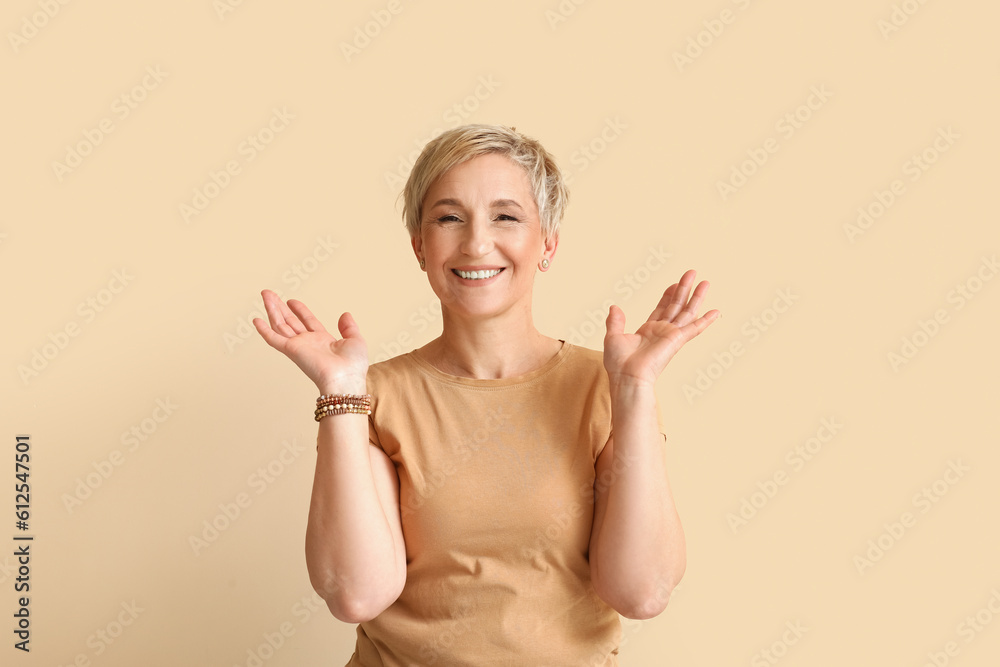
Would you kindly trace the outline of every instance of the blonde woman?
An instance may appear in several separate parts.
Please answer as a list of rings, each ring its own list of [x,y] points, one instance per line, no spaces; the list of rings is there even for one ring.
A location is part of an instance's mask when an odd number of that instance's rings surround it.
[[[468,125],[447,131],[426,144],[404,188],[404,219],[418,264],[441,303],[442,335],[420,348],[370,366],[362,332],[349,312],[338,320],[339,337],[328,332],[303,303],[262,291],[269,322],[253,320],[265,342],[289,357],[315,384],[320,395],[317,458],[306,537],[306,559],[311,582],[337,619],[359,625],[351,666],[470,665],[615,665],[622,632],[620,617],[648,619],[661,613],[685,569],[685,539],[665,471],[663,427],[654,391],[655,381],[677,351],[719,317],[717,309],[696,317],[709,283],[695,285],[693,269],[666,290],[648,320],[633,334],[626,333],[624,311],[613,305],[608,312],[603,353],[540,334],[532,322],[532,290],[536,274],[552,268],[568,192],[555,161],[538,142],[504,126]]]

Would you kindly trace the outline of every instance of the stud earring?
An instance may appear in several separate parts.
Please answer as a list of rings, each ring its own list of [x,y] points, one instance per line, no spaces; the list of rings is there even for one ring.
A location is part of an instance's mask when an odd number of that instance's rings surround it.
[[[543,258],[541,262],[541,267],[543,271],[548,269],[549,265],[549,261],[547,258]]]
[[[420,258],[419,263],[420,268],[423,269],[425,268],[425,260],[422,258]]]

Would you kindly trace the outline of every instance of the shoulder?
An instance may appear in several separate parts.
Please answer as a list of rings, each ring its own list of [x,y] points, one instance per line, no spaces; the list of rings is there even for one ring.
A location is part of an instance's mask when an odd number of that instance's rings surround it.
[[[603,352],[575,345],[568,342],[564,360],[551,375],[546,392],[550,398],[557,398],[564,410],[574,406],[577,410],[597,412],[599,416],[610,411],[609,379],[603,363]]]
[[[415,364],[407,352],[394,357],[374,363],[369,365],[366,380],[367,393],[373,396],[372,408],[374,412],[376,404],[380,402],[380,398],[391,399],[398,399],[407,391],[407,387],[419,381],[415,376],[419,374]]]
[[[563,373],[572,375],[582,380],[591,380],[597,382],[607,382],[607,374],[604,367],[602,351],[579,346],[566,342],[567,350],[566,359],[562,369]]]
[[[374,375],[378,376],[396,372],[401,368],[408,365],[407,357],[409,353],[403,353],[396,356],[370,364],[368,370],[369,376]]]
[[[597,364],[603,368],[603,351],[596,350],[566,342],[565,345],[567,345],[572,357],[576,358],[578,363]]]

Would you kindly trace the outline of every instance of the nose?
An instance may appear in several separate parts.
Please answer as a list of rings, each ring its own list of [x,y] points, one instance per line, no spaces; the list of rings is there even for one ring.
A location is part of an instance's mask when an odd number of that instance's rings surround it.
[[[494,241],[492,227],[486,214],[476,213],[472,217],[464,229],[460,248],[462,253],[470,257],[484,257],[492,250]]]

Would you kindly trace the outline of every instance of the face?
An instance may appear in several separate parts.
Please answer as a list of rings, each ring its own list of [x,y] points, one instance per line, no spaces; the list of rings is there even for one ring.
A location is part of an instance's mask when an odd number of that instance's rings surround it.
[[[543,258],[553,259],[558,238],[544,238],[529,178],[523,169],[502,155],[488,154],[467,161],[452,168],[433,183],[424,198],[420,235],[411,240],[417,257],[425,259],[425,269],[434,292],[449,312],[475,316],[492,316],[514,311],[530,316],[532,286],[535,272]]]

